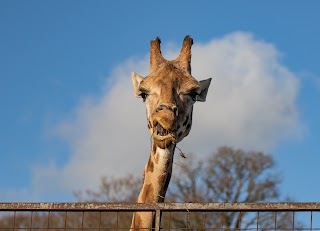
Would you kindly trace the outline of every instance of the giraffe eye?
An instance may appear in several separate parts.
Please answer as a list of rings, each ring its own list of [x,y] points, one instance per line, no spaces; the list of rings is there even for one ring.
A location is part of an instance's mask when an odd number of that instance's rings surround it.
[[[193,101],[196,101],[197,100],[197,96],[200,95],[195,91],[193,91],[189,93],[189,95]]]
[[[149,95],[143,92],[139,95],[143,100],[144,103],[146,99],[147,97]]]

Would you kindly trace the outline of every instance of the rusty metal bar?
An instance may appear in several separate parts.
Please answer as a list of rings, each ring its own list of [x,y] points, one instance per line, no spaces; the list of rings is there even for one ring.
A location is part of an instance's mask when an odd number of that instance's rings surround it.
[[[31,231],[31,229],[33,225],[33,216],[34,212],[32,210],[31,215],[31,216],[30,220],[31,218],[30,223],[30,231]]]
[[[274,231],[278,230],[277,229],[277,212],[275,212],[274,215]]]
[[[14,217],[13,228],[12,226],[13,231],[14,231],[15,227],[16,219],[16,211],[14,211]]]
[[[161,217],[161,210],[156,210],[155,219],[155,231],[160,231]]]
[[[310,231],[314,230],[313,229],[313,213],[311,210],[310,215]]]
[[[256,223],[256,231],[260,230],[259,229],[259,216],[260,214],[258,210],[257,214]]]
[[[158,210],[165,211],[232,211],[312,211],[320,211],[320,202],[315,203],[157,203],[151,204],[129,203],[0,203],[0,211],[53,211],[51,210],[60,211],[154,211]]]

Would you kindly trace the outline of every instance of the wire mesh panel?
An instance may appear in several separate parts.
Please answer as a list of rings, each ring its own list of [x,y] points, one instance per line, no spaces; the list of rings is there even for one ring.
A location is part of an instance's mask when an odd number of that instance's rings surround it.
[[[120,230],[124,229],[127,230],[129,229],[132,213],[130,212],[120,212],[102,211],[98,212],[88,211],[80,212],[82,211],[50,212],[41,212],[38,211],[34,212],[22,212],[2,213],[0,220],[0,230],[31,230],[52,230],[50,231],[67,230],[69,231],[74,230],[90,230],[94,231],[103,230]]]
[[[245,212],[237,211],[235,212],[178,212],[180,213],[172,212],[168,212],[166,219],[163,219],[161,225],[163,230],[225,230],[229,231],[234,230],[265,230],[263,231],[272,230],[319,230],[320,225],[319,220],[317,225],[311,222],[312,216],[314,216],[314,212],[262,212]],[[302,219],[303,216],[307,219]]]
[[[262,203],[258,204],[252,203],[209,203],[205,204],[195,203],[170,203],[148,204],[128,204],[124,203],[118,204],[88,203],[0,203],[0,231],[45,230],[57,231],[60,230],[93,230],[97,231],[112,230],[129,230],[133,212],[137,211],[157,214],[161,214],[161,224],[155,224],[156,230],[206,230],[237,231],[254,230],[258,231],[287,230],[320,230],[320,203]]]

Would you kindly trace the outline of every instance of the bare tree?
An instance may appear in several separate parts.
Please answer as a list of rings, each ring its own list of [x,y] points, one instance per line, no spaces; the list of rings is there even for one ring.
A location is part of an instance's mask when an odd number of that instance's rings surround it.
[[[126,176],[117,178],[107,177],[103,177],[101,181],[101,185],[97,191],[90,189],[85,190],[87,191],[81,191],[73,192],[78,201],[83,202],[131,202],[135,201],[139,193],[141,186],[141,180],[139,177],[131,175]]]
[[[174,175],[168,195],[168,200],[182,202],[207,202],[236,203],[243,202],[247,203],[268,202],[273,202],[280,201],[279,186],[282,180],[280,175],[275,168],[275,163],[272,156],[259,152],[248,152],[238,149],[234,149],[230,147],[221,147],[213,154],[203,161],[196,160],[193,154],[189,156],[178,163],[177,171]],[[276,220],[277,228],[291,227],[292,217],[291,213],[278,213],[276,219],[272,213],[260,213],[230,212],[224,212],[206,217],[201,213],[193,213],[188,225],[183,217],[176,215],[172,216],[173,223],[182,228],[186,227],[201,228],[205,225],[212,227],[228,229],[234,229],[247,228],[258,222],[260,228],[269,227]]]
[[[207,189],[207,196],[210,201],[227,202],[252,202],[273,201],[279,198],[279,191],[278,187],[281,182],[280,176],[274,169],[275,166],[274,161],[271,155],[267,155],[261,152],[246,152],[242,150],[236,150],[229,147],[222,147],[208,159],[203,176],[202,176]]]

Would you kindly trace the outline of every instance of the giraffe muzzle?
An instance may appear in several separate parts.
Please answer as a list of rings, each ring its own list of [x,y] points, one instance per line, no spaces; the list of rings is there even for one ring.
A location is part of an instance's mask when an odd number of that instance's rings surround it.
[[[153,119],[153,137],[155,142],[159,147],[164,148],[168,147],[170,145],[176,141],[176,137],[174,133],[175,129],[175,116],[173,111],[171,110],[161,110],[161,111],[154,114]]]

